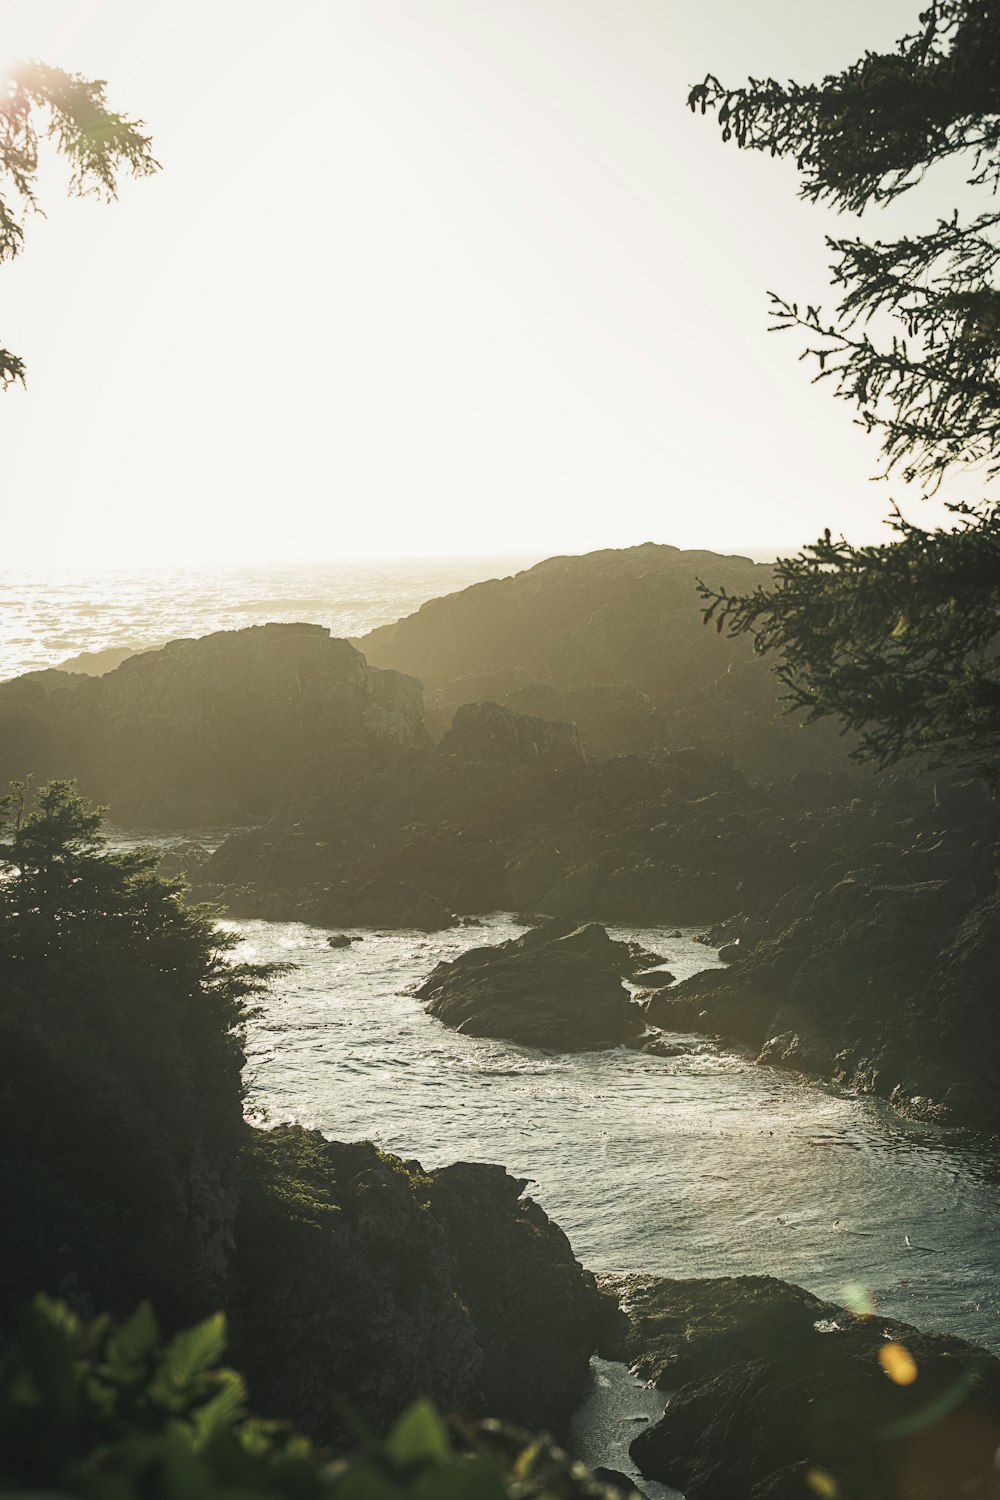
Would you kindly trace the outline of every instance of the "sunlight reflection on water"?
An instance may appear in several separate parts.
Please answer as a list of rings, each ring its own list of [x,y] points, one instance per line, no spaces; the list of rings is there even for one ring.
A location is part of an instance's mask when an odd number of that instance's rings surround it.
[[[852,1282],[867,1287],[882,1311],[998,1346],[1000,1189],[991,1149],[958,1131],[905,1121],[879,1103],[754,1064],[729,1049],[663,1059],[621,1050],[555,1055],[453,1033],[428,1016],[409,990],[439,959],[522,931],[506,918],[494,918],[481,926],[436,934],[370,933],[349,949],[329,949],[324,931],[297,924],[241,923],[247,942],[261,958],[293,958],[298,967],[281,981],[249,1039],[253,1107],[273,1123],[296,1118],[343,1139],[366,1137],[432,1167],[460,1158],[498,1161],[532,1182],[530,1192],[567,1231],[578,1257],[593,1269],[637,1269],[670,1275],[775,1274],[837,1299]],[[673,971],[683,978],[711,960],[690,929],[678,940],[663,929],[628,929],[626,934],[666,955]]]

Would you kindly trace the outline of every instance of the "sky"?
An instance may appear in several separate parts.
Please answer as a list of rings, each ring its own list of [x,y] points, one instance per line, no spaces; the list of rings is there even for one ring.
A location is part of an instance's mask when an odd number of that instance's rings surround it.
[[[654,541],[719,550],[793,550],[828,525],[858,541],[879,540],[892,498],[925,524],[941,512],[897,480],[876,484],[878,445],[799,361],[795,335],[767,335],[767,290],[830,305],[824,235],[857,227],[797,199],[794,166],[722,145],[715,123],[685,109],[686,89],[705,75],[816,78],[911,30],[920,0],[845,0],[822,6],[784,0],[428,0],[0,0],[0,70],[27,56],[107,81],[112,106],[147,121],[162,172],[124,187],[115,205],[66,199],[64,167],[48,158],[43,174],[44,217],[31,218],[21,258],[0,268],[0,342],[27,360],[28,386],[0,398],[0,567],[255,563],[376,557],[565,553]],[[930,183],[890,220],[864,219],[870,234],[923,224],[954,204]],[[950,491],[976,499],[984,484],[972,477]]]

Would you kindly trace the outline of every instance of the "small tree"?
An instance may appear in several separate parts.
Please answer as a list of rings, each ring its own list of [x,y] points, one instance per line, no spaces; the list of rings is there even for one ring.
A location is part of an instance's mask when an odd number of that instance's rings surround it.
[[[0,802],[0,1129],[5,1145],[0,1167],[0,1217],[6,1225],[0,1248],[0,1319],[11,1298],[70,1285],[117,1309],[151,1293],[181,1317],[211,1303],[218,1251],[208,1244],[225,1229],[226,1181],[235,1169],[243,1137],[243,1027],[255,997],[275,973],[274,967],[235,960],[236,934],[219,930],[209,909],[185,907],[181,883],[159,878],[155,849],[112,851],[100,829],[102,814],[82,801],[71,783],[56,780],[35,793],[29,783],[17,782]]]
[[[773,585],[742,598],[704,587],[706,617],[734,634],[750,631],[761,651],[778,650],[791,707],[804,707],[812,717],[833,713],[862,736],[856,754],[886,764],[909,752],[927,753],[936,763],[968,762],[990,772],[1000,764],[1000,509],[991,503],[953,506],[954,527],[926,531],[895,514],[896,543],[859,549],[829,533],[795,557],[778,561]],[[805,330],[819,379],[832,381],[837,395],[858,406],[861,424],[880,435],[886,468],[935,488],[950,468],[975,465],[1000,474],[1000,212],[990,209],[962,223],[957,212],[938,220],[925,234],[888,241],[829,240],[840,301],[832,316],[773,295],[774,328]],[[1000,179],[1000,9],[993,0],[938,0],[920,15],[919,28],[888,54],[869,52],[855,65],[812,86],[757,80],[730,90],[710,76],[689,94],[691,109],[716,110],[722,134],[742,148],[793,156],[802,174],[802,196],[854,212],[893,200],[921,182],[930,165],[959,154],[967,157],[969,182],[994,194]]]
[[[0,263],[15,258],[23,247],[25,214],[40,210],[37,194],[40,141],[47,138],[71,165],[70,191],[77,195],[95,195],[107,201],[116,198],[119,176],[126,171],[135,176],[147,176],[159,169],[143,122],[112,112],[107,103],[105,81],[89,79],[35,62],[17,67],[5,81],[0,79]],[[18,355],[0,347],[0,390],[25,378],[25,365]]]

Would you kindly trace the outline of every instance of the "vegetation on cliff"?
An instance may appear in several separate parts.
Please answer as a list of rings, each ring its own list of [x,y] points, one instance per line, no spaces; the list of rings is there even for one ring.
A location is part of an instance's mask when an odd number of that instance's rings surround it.
[[[95,812],[64,782],[40,788],[16,783],[5,799],[0,890],[0,1217],[0,1340],[16,1327],[19,1308],[38,1291],[65,1298],[78,1310],[126,1315],[148,1297],[168,1330],[221,1308],[255,1404],[326,1441],[345,1441],[351,1430],[347,1414],[381,1428],[421,1394],[451,1409],[562,1429],[579,1397],[596,1339],[598,1292],[562,1234],[501,1167],[462,1163],[429,1174],[364,1142],[346,1145],[293,1125],[260,1132],[243,1122],[242,1028],[255,997],[275,968],[241,961],[209,910],[185,907],[179,883],[158,878],[153,851],[108,849]]]
[[[95,1305],[124,1312],[146,1295],[174,1319],[209,1309],[217,1300],[226,1261],[226,1205],[233,1193],[242,1133],[242,1026],[254,998],[274,972],[266,966],[234,961],[235,939],[215,926],[207,912],[184,906],[181,886],[156,875],[157,855],[146,848],[110,851],[101,830],[101,812],[87,807],[67,782],[53,782],[37,790],[21,781],[0,802],[0,1130],[5,1141],[0,1176],[5,1231],[0,1252],[0,1318],[8,1316],[15,1300],[40,1288],[77,1292]]]

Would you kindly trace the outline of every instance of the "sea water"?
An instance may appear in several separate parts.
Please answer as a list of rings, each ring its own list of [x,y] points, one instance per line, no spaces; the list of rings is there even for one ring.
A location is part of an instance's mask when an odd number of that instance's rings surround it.
[[[300,924],[238,922],[245,957],[291,960],[297,967],[277,983],[252,1029],[248,1050],[252,1108],[264,1122],[299,1121],[340,1139],[366,1138],[433,1168],[458,1159],[503,1162],[565,1231],[581,1261],[595,1271],[636,1270],[672,1276],[770,1274],[795,1282],[826,1298],[855,1300],[863,1292],[883,1313],[1000,1347],[1000,1164],[991,1146],[957,1129],[907,1121],[882,1103],[787,1072],[757,1065],[737,1051],[706,1045],[696,1037],[690,1054],[663,1059],[622,1048],[585,1053],[552,1053],[458,1034],[429,1016],[412,990],[439,961],[522,932],[509,916],[493,916],[482,926],[435,933],[367,931],[349,949],[329,948],[325,931]],[[715,960],[692,929],[612,927],[613,936],[631,938],[664,955],[671,970],[681,978]]]
[[[289,565],[232,569],[185,568],[124,570],[0,571],[0,681],[23,672],[57,666],[77,654],[117,647],[148,649],[172,640],[277,621],[323,623],[336,636],[354,637],[412,612],[427,600],[468,586],[485,578],[504,577],[538,560],[533,557],[484,557]]]

